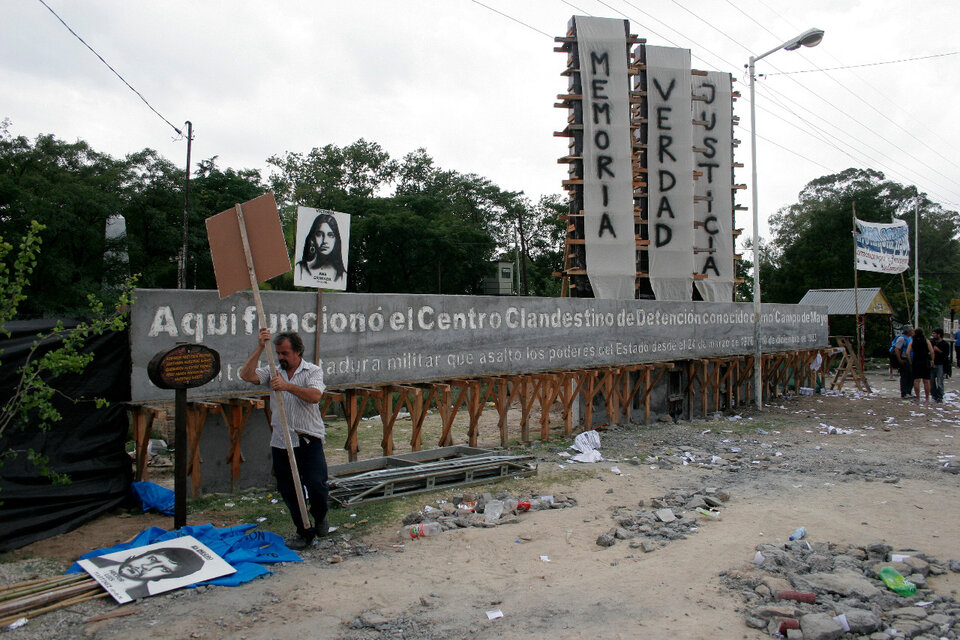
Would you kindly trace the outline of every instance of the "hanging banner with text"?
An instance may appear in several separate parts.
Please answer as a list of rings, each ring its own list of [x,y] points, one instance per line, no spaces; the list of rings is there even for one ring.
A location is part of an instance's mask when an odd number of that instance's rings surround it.
[[[685,49],[644,45],[646,60],[646,96],[648,108],[648,145],[647,156],[649,255],[649,278],[656,300],[691,300],[694,266],[693,252],[694,230],[694,189],[692,177],[693,165],[693,134],[691,96],[691,52]]]
[[[856,270],[890,273],[900,273],[909,268],[910,250],[909,230],[906,222],[902,220],[891,223],[874,223],[855,219],[856,229],[855,239],[856,261]]]
[[[701,99],[694,101],[695,138],[694,142],[696,169],[702,173],[695,183],[696,200],[694,209],[697,226],[695,233],[695,246],[701,249],[695,255],[694,272],[706,277],[695,282],[702,298],[707,301],[732,301],[735,272],[733,256],[734,251],[733,148],[732,80],[730,74],[712,71],[707,76],[693,76],[694,94]]]
[[[500,375],[753,353],[753,303],[666,302],[564,298],[327,293],[318,317],[314,293],[263,291],[262,300],[270,331],[298,331],[308,347],[304,357],[314,362],[313,335],[320,330],[320,351],[326,383],[332,386],[409,382],[489,375]],[[257,344],[257,312],[249,290],[222,301],[216,291],[138,289],[131,316],[132,392],[133,401],[172,401],[174,392],[158,389],[148,379],[147,366],[154,354],[182,342],[204,345],[219,352],[222,367],[218,378],[191,391],[194,397],[235,395],[260,391],[236,375]],[[760,326],[763,352],[828,347],[826,307],[765,304]]]
[[[586,268],[596,299],[636,299],[636,243],[635,234],[626,32],[626,21],[622,20],[576,16],[575,20],[583,100],[583,204]]]

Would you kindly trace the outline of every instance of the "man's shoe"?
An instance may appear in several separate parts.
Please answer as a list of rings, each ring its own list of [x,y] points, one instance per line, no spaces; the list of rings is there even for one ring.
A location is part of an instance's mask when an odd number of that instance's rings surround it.
[[[286,538],[285,543],[288,548],[295,551],[307,549],[312,546],[314,539],[312,532],[305,537],[304,536],[298,535]]]
[[[328,535],[330,528],[329,521],[326,515],[320,524],[316,528],[316,533],[317,537],[323,537]]]

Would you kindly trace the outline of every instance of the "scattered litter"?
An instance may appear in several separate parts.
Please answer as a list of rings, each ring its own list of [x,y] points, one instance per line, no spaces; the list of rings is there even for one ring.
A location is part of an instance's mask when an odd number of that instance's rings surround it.
[[[495,609],[497,610],[486,611],[486,614],[489,620],[493,620],[505,617],[501,609]]]
[[[5,629],[9,630],[13,630],[22,627],[28,623],[28,618],[22,617],[6,626]]]
[[[233,502],[226,502],[225,504],[224,502],[224,507],[226,507],[230,508],[235,506],[235,503]]]
[[[765,556],[759,551],[758,550],[755,554],[753,561],[755,565],[756,564],[759,565],[763,563],[765,559]]]
[[[539,558],[542,562],[550,562],[550,560],[549,556],[545,555],[540,555]]]
[[[851,630],[845,614],[842,613],[832,618],[839,623],[845,632],[849,633]]]
[[[611,472],[617,475],[622,475],[621,470],[617,467],[619,466],[612,466],[610,469]]]
[[[572,448],[582,453],[600,448],[601,446],[599,434],[595,430],[591,430],[580,433],[576,436]]]
[[[590,450],[585,452],[579,453],[569,458],[569,461],[573,462],[588,463],[602,462],[603,458],[599,451],[595,450]]]

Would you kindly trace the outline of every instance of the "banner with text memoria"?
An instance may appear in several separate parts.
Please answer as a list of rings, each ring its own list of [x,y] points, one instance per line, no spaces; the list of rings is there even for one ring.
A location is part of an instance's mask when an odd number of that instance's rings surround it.
[[[626,38],[626,20],[575,16],[583,102],[583,170],[583,205],[586,269],[596,298],[613,299],[636,299],[636,251],[627,49]]]
[[[261,295],[270,331],[298,331],[304,339],[306,359],[315,360],[315,332],[320,331],[320,354],[327,385],[336,386],[435,380],[485,375],[497,375],[753,353],[753,303],[667,302],[565,298],[334,293],[325,294],[318,318],[316,293],[264,291]],[[256,345],[257,315],[251,291],[244,291],[222,301],[215,291],[138,289],[131,316],[132,392],[134,401],[173,400],[173,392],[156,388],[147,378],[147,363],[156,353],[180,342],[199,343],[220,352],[221,374],[210,383],[190,390],[191,397],[235,395],[259,390],[236,375]],[[761,322],[761,343],[765,352],[828,347],[826,307],[764,304]]]

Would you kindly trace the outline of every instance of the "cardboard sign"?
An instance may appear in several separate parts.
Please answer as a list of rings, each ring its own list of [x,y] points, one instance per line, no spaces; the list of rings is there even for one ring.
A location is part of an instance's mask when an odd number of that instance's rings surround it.
[[[298,215],[294,267],[294,285],[300,286],[339,290],[346,290],[349,256],[350,214],[304,207],[298,207]]]
[[[236,569],[191,535],[86,559],[79,561],[80,566],[89,574],[120,604],[234,573]]]
[[[261,282],[290,271],[291,266],[274,196],[272,192],[241,204],[257,280]],[[206,219],[208,237],[219,294],[221,299],[243,290],[250,288],[251,284],[235,207]]]

